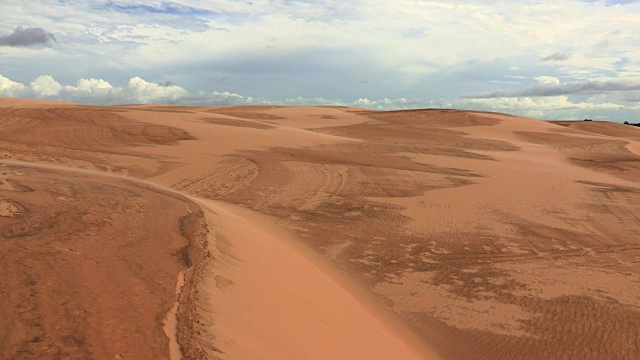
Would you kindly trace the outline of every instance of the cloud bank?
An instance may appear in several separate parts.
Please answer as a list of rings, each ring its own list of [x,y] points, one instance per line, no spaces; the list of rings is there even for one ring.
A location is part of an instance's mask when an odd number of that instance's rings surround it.
[[[486,94],[469,97],[476,98],[490,98],[531,96],[538,97],[577,94],[600,94],[614,92],[624,92],[640,90],[640,77],[635,77],[616,79],[593,80],[577,81],[561,83],[559,79],[554,77],[543,76],[535,78],[540,82],[532,86],[517,90],[511,91],[497,91]]]
[[[640,110],[640,104],[632,105],[623,105],[611,102],[572,101],[567,95],[542,97],[512,96],[492,98],[470,98],[429,100],[417,98],[386,98],[375,100],[362,97],[351,100],[336,100],[319,97],[302,97],[277,99],[255,98],[227,91],[189,91],[183,87],[168,83],[153,83],[138,77],[130,78],[125,86],[114,86],[106,80],[93,78],[76,80],[75,85],[63,85],[49,75],[39,76],[26,85],[0,75],[0,97],[21,97],[43,99],[50,99],[91,104],[179,104],[213,106],[232,105],[280,105],[303,106],[332,106],[337,105],[382,110],[433,108],[452,108],[474,110],[503,112],[541,118],[556,119],[603,118],[596,115],[612,110],[634,112]],[[541,77],[537,80],[543,84],[558,85],[557,79],[550,77]]]
[[[0,74],[0,96],[9,97],[22,97],[42,99],[51,99],[92,104],[133,104],[137,103],[144,104],[153,103],[176,104],[200,104],[221,105],[250,104],[254,99],[227,92],[199,92],[191,93],[179,86],[168,84],[159,84],[146,81],[139,77],[134,77],[129,80],[126,86],[120,87],[114,86],[102,79],[88,78],[90,79],[80,78],[75,85],[62,85],[50,75],[37,76],[31,83],[25,85],[11,80]]]

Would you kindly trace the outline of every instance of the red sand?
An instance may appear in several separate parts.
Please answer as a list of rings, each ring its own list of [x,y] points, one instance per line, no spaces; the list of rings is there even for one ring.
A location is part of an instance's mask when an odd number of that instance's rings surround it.
[[[640,245],[640,153],[637,128],[607,123],[550,123],[508,115],[446,110],[375,112],[360,109],[307,107],[178,107],[161,105],[100,107],[48,102],[0,99],[0,158],[23,161],[8,163],[0,178],[0,259],[7,272],[0,280],[0,289],[10,296],[0,303],[0,358],[56,357],[166,359],[254,359],[568,359],[640,359]],[[176,281],[183,272],[185,284],[177,296]],[[45,169],[34,164],[55,165]]]

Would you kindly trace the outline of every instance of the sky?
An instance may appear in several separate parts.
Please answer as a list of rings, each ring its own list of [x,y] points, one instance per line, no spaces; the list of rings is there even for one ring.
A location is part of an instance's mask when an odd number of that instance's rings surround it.
[[[488,0],[435,1],[421,0],[136,0],[1,0],[0,9],[0,97],[25,97],[95,104],[156,103],[199,105],[342,105],[384,110],[416,108],[450,108],[494,111],[547,119],[586,119],[640,122],[640,0],[512,0],[508,1]]]

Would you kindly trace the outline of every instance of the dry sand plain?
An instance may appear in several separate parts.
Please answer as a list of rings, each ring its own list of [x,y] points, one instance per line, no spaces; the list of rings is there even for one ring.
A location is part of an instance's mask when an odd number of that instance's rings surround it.
[[[359,109],[319,107],[227,107],[133,106],[99,107],[27,100],[0,99],[0,294],[0,358],[13,359],[551,359],[640,359],[640,128],[600,122],[547,122],[500,114],[445,110],[376,112]]]

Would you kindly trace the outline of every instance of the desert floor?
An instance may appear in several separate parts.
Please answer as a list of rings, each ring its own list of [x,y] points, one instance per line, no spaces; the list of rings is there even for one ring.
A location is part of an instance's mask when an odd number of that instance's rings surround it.
[[[640,128],[604,122],[548,122],[500,114],[450,110],[378,111],[333,107],[196,107],[151,105],[106,107],[0,98],[0,359],[524,359],[640,359]]]

